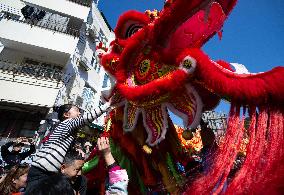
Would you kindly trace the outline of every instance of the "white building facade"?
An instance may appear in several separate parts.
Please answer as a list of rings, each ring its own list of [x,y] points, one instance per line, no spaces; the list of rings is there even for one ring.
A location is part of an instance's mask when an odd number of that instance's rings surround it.
[[[110,87],[110,82],[107,75],[98,63],[98,58],[96,54],[96,46],[101,42],[107,46],[114,36],[112,31],[97,8],[97,5],[90,0],[0,0],[0,133],[1,137],[10,137],[10,138],[22,136],[33,137],[35,133],[38,129],[41,121],[45,119],[52,110],[53,105],[60,105],[66,103],[71,103],[79,105],[83,109],[88,110],[102,103],[100,99],[101,91]],[[96,121],[99,125],[103,125],[103,116],[100,120]]]

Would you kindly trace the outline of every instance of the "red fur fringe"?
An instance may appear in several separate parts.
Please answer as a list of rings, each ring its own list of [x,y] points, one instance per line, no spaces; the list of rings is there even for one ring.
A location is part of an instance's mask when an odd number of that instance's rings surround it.
[[[223,70],[219,67],[206,55],[202,51],[198,49],[189,49],[182,54],[178,59],[179,60],[183,59],[185,56],[189,55],[197,60],[197,67],[194,74],[195,81],[203,83],[204,87],[208,89],[213,91],[218,94],[222,97],[229,99],[231,101],[237,102],[243,105],[264,105],[268,103],[277,104],[275,103],[284,104],[284,67],[277,67],[268,72],[257,74],[236,74],[225,69]]]
[[[236,157],[237,151],[238,150],[243,133],[243,127],[239,128],[243,123],[242,121],[240,124],[239,113],[239,107],[234,108],[232,105],[228,123],[228,127],[226,133],[225,139],[223,143],[218,150],[214,159],[214,163],[207,174],[201,177],[194,182],[184,194],[210,194],[214,190],[217,194],[221,191],[226,180],[233,163]]]
[[[232,166],[232,163],[235,159],[242,134],[244,130],[243,125],[243,120],[240,124],[238,113],[231,109],[227,132],[223,147],[221,146],[216,155],[215,161],[210,170],[207,174],[202,176],[198,179],[186,190],[184,194],[259,194],[282,194],[284,187],[284,167],[283,163],[284,157],[284,151],[283,147],[284,141],[284,126],[283,111],[275,108],[260,108],[257,110],[251,106],[250,111],[251,123],[248,131],[250,140],[248,146],[246,158],[244,163],[234,178],[229,178],[228,174]]]

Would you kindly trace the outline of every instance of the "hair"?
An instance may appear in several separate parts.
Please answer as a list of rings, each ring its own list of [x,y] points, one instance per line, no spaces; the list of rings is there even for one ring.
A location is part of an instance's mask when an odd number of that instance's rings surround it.
[[[85,160],[85,158],[77,151],[73,149],[71,150],[67,153],[63,162],[63,164],[67,165],[71,165],[73,164],[75,160]]]
[[[18,192],[18,188],[17,190],[13,182],[13,179],[17,179],[23,175],[27,173],[28,173],[29,167],[29,166],[24,164],[20,164],[12,167],[8,172],[5,178],[1,184],[0,185],[0,194],[3,195],[10,195],[14,192]]]
[[[24,193],[27,195],[70,195],[74,194],[74,191],[67,177],[59,173],[46,178],[37,185],[36,184],[35,188],[29,189]]]
[[[54,107],[53,110],[58,113],[58,118],[61,122],[62,121],[66,118],[64,118],[64,113],[66,113],[74,106],[76,105],[70,104],[65,104],[63,105],[62,105],[58,107]]]

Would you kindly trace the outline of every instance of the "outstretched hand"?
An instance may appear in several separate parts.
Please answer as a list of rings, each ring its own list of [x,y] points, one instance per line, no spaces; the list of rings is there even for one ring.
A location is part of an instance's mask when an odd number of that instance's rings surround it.
[[[107,165],[110,165],[114,163],[115,161],[111,153],[111,150],[109,140],[107,137],[100,137],[102,138],[98,138],[97,145],[99,151],[102,152],[103,155],[105,159]]]
[[[103,155],[106,156],[104,155],[109,155],[111,152],[110,148],[109,139],[106,137],[100,137],[102,138],[98,138],[97,145],[100,152],[102,152]]]

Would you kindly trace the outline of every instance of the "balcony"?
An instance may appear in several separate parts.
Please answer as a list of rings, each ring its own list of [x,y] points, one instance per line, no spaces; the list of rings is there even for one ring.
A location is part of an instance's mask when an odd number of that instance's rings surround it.
[[[58,67],[45,67],[43,64],[36,66],[32,64],[22,63],[24,64],[15,64],[7,62],[0,61],[0,92],[1,90],[0,99],[1,102],[7,102],[19,104],[39,106],[46,107],[52,107],[54,103],[60,88],[62,85],[61,76],[63,71],[56,68]]]
[[[39,65],[25,63],[21,64],[15,64],[10,62],[4,61],[0,61],[0,71],[8,73],[13,74],[13,76],[19,75],[20,76],[33,77],[39,79],[40,79],[48,80],[60,82],[63,74],[62,67],[48,65],[44,63],[38,64]]]
[[[92,0],[20,0],[22,1],[27,5],[33,6],[43,10],[49,11],[53,13],[57,13],[61,15],[68,16],[75,19],[75,18],[80,20],[82,21],[86,21],[89,13]]]
[[[84,6],[91,7],[92,3],[92,0],[67,0],[70,1]]]
[[[42,56],[48,56],[54,59],[64,59],[66,62],[72,54],[73,54],[79,39],[79,30],[68,27],[63,27],[56,25],[56,23],[39,22],[35,23],[35,22],[22,19],[20,16],[5,12],[0,12],[0,40],[5,47],[21,51],[27,51],[35,55]]]
[[[53,22],[49,22],[43,23],[36,21],[23,19],[18,16],[8,12],[2,12],[0,15],[0,21],[2,18],[5,19],[15,21],[20,23],[24,23],[32,26],[30,27],[33,27],[34,26],[50,30],[61,33],[67,34],[75,37],[79,37],[80,35],[80,30],[78,29],[67,28],[63,26],[59,26],[57,23]]]

